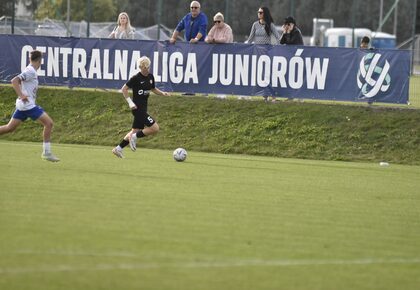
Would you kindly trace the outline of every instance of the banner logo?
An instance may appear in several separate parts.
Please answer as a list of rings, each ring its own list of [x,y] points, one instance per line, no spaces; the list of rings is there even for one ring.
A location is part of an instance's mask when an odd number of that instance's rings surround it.
[[[357,82],[359,89],[361,89],[362,96],[359,98],[372,98],[377,95],[380,91],[385,92],[389,89],[391,81],[391,77],[388,73],[390,66],[386,59],[383,67],[379,66],[378,63],[382,55],[378,53],[369,53],[363,57],[359,65],[359,70],[357,74]]]

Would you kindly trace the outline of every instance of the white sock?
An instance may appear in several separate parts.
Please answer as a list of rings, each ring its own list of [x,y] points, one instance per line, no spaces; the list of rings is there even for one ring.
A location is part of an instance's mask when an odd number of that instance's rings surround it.
[[[46,154],[51,153],[51,143],[49,142],[43,142],[43,152]]]
[[[121,145],[119,145],[115,148],[119,151],[122,151],[124,149],[119,146]]]

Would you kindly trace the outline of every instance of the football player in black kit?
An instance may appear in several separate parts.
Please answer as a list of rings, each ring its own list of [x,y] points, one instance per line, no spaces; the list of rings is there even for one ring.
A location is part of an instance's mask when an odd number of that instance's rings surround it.
[[[149,91],[155,92],[155,94],[168,96],[169,94],[160,90],[155,87],[155,83],[154,76],[149,71],[151,62],[149,58],[145,56],[138,59],[137,64],[140,70],[140,72],[133,76],[122,88],[122,92],[132,112],[134,119],[131,131],[127,133],[119,145],[112,149],[112,153],[118,157],[123,159],[123,148],[129,144],[132,151],[136,151],[136,144],[137,138],[141,138],[150,135],[155,134],[159,131],[159,127],[154,118],[147,113],[147,107],[148,103]],[[130,98],[128,90],[132,88],[133,94],[133,99]]]

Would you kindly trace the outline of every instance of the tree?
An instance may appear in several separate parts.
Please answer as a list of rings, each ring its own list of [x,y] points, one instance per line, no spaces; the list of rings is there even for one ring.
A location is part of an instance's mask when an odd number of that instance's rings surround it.
[[[13,7],[13,2],[9,0],[0,0],[0,17],[3,16],[10,16],[12,15]]]
[[[37,10],[35,15],[37,19],[42,19],[47,18],[63,20],[67,18],[67,0],[42,0]],[[117,11],[117,8],[113,1],[114,0],[92,0],[92,17],[91,21],[96,22],[102,22],[111,21],[115,20],[115,15]],[[72,21],[78,21],[87,20],[87,9],[88,1],[84,0],[71,0],[71,10],[70,15]]]
[[[60,10],[59,8],[62,0],[53,1],[49,0],[44,0],[40,2],[40,3],[37,10],[35,12],[35,19],[42,19],[46,18],[55,19],[61,19]]]
[[[20,1],[20,2],[24,4],[28,10],[29,12],[30,10],[33,14],[35,12],[39,4],[40,0],[17,0],[16,2]]]

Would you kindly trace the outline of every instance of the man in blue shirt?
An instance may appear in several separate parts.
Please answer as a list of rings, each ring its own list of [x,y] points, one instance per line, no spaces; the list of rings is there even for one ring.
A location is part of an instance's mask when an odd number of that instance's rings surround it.
[[[191,1],[190,8],[191,12],[184,16],[177,26],[170,40],[170,43],[175,43],[179,34],[183,30],[185,30],[185,40],[191,43],[196,43],[200,41],[204,41],[206,37],[207,29],[208,22],[207,17],[201,10],[201,4],[197,1]]]

